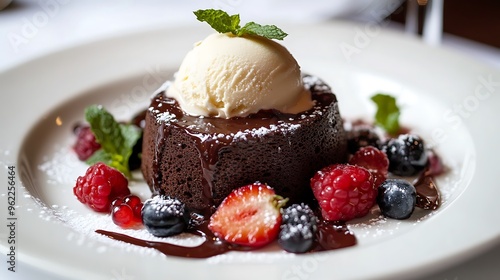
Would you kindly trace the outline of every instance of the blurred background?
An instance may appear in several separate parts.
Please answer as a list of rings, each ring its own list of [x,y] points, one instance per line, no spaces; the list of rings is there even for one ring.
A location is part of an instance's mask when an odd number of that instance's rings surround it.
[[[264,24],[322,22],[335,20],[350,21],[358,23],[385,23],[379,26],[399,32],[404,36],[413,36],[432,46],[446,48],[500,69],[500,1],[496,0],[407,0],[309,0],[192,0],[188,1],[160,0],[13,0],[0,0],[0,72],[23,62],[45,54],[91,41],[148,29],[199,24],[191,12],[198,9],[211,8],[222,9],[231,14],[240,13],[243,22],[254,21]],[[439,280],[484,279],[496,279],[500,274],[500,269],[497,264],[500,257],[500,247],[496,246],[489,251],[471,260],[426,278]],[[42,272],[23,266],[18,274],[26,279],[45,279]],[[1,269],[0,279],[10,279],[4,277],[5,269]]]
[[[359,22],[384,22],[384,27],[421,37],[425,41],[431,44],[451,48],[500,68],[500,15],[500,0],[478,0],[473,2],[465,0],[375,0],[313,0],[309,1],[297,0],[193,0],[186,1],[172,0],[84,0],[0,0],[0,43],[0,70],[42,54],[89,41],[148,28],[173,27],[180,24],[198,24],[191,11],[203,8],[223,9],[229,13],[240,13],[243,22],[252,20],[263,23],[291,22],[296,23],[336,20]]]

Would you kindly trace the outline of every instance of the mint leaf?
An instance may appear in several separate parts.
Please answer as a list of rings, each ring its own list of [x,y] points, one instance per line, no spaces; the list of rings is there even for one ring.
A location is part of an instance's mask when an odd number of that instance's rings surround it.
[[[212,9],[207,9],[205,10],[196,10],[194,13],[199,21],[206,22],[219,33],[231,33],[237,36],[242,36],[246,34],[256,35],[270,39],[274,39],[283,40],[288,34],[277,27],[273,25],[261,25],[254,22],[250,22],[240,28],[240,17],[238,14],[234,15],[228,15],[225,11]]]
[[[230,16],[225,12],[221,10],[208,9],[206,10],[199,10],[194,12],[194,13],[199,21],[206,22],[215,30],[220,33],[225,33],[229,32],[233,33],[240,28],[239,24],[240,20],[239,15]]]
[[[272,39],[283,40],[288,34],[284,32],[279,28],[274,25],[261,25],[254,22],[249,22],[239,30],[238,35],[238,37],[240,33],[245,34],[245,33],[250,34],[256,35],[268,38],[268,39]]]
[[[102,148],[106,151],[113,154],[119,154],[124,141],[119,125],[115,120],[114,117],[101,107],[102,106],[93,105],[86,108],[85,113],[85,119],[89,122],[91,129],[95,136],[98,143],[100,143]]]
[[[110,113],[105,110],[102,106],[93,105],[86,108],[85,113],[85,119],[89,122],[91,129],[95,136],[98,143],[101,144],[101,149],[92,155],[86,162],[91,165],[99,162],[103,162],[108,165],[117,169],[130,178],[130,172],[128,164],[129,159],[132,154],[133,148],[137,142],[141,135],[141,131],[133,125],[119,124]]]
[[[377,106],[377,110],[375,116],[375,120],[376,124],[380,126],[386,130],[389,134],[394,135],[399,131],[399,122],[400,110],[396,102],[396,98],[387,94],[379,93],[371,97],[371,99]]]
[[[128,165],[129,164],[124,164],[121,156],[111,154],[102,149],[99,149],[90,157],[85,161],[89,165],[93,165],[99,162],[102,162],[107,165],[116,169],[121,172],[128,177],[130,177],[130,171]]]

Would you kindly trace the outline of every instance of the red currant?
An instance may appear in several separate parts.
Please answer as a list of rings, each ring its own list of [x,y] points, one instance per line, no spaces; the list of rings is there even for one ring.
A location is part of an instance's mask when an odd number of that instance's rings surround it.
[[[131,228],[142,224],[141,212],[142,204],[140,198],[134,195],[130,195],[118,198],[112,202],[112,207],[111,216],[114,223],[119,226],[123,228]]]
[[[134,195],[128,195],[130,196],[126,196],[123,200],[124,203],[128,205],[133,209],[139,204],[141,203],[141,202],[140,198]]]
[[[115,206],[112,211],[112,219],[115,224],[121,227],[126,228],[133,226],[135,223],[134,218],[133,211],[129,206],[125,204],[120,204],[122,205]]]

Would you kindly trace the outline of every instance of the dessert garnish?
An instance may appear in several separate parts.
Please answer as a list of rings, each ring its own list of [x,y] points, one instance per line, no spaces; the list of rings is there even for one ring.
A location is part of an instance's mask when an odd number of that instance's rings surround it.
[[[95,152],[101,148],[101,145],[96,141],[95,136],[90,127],[88,126],[79,125],[75,129],[75,134],[77,138],[76,142],[73,146],[73,149],[77,155],[80,161],[85,161],[92,156]]]
[[[299,65],[286,48],[271,39],[283,39],[287,34],[273,25],[261,25],[251,22],[241,27],[239,15],[230,15],[220,10],[199,10],[194,13],[199,20],[206,22],[218,32],[197,43],[184,59],[172,83],[168,83],[153,97],[150,107],[133,120],[145,125],[129,125],[118,123],[103,107],[94,105],[87,108],[85,113],[89,126],[79,127],[75,149],[80,159],[92,164],[85,175],[78,178],[74,191],[77,198],[95,211],[107,213],[120,228],[146,230],[154,237],[165,237],[188,233],[203,237],[204,241],[196,247],[186,247],[163,242],[138,239],[124,234],[97,229],[96,233],[143,247],[154,248],[167,255],[196,258],[205,258],[231,251],[250,251],[275,242],[285,251],[298,254],[337,249],[355,245],[358,241],[346,223],[369,214],[400,220],[410,218],[416,207],[433,210],[440,206],[440,195],[432,178],[443,171],[442,163],[433,151],[425,147],[421,138],[400,127],[399,122],[400,111],[395,98],[387,94],[377,94],[372,97],[377,106],[375,122],[385,133],[366,123],[352,123],[346,136],[336,97],[328,85],[315,76],[301,74]],[[130,192],[125,175],[130,176],[130,160],[132,156],[142,160],[141,170],[154,196],[143,202]],[[142,159],[132,154],[141,141],[141,129],[145,129]],[[414,176],[414,181],[399,176]],[[290,198],[292,205],[285,205]]]
[[[136,228],[142,226],[142,219],[141,215],[143,204],[141,200],[138,196],[130,194],[126,196],[120,196],[113,201],[111,207],[111,217],[113,222],[117,225],[123,228]]]
[[[387,217],[400,220],[409,218],[414,211],[417,199],[416,196],[416,188],[409,182],[402,179],[388,179],[380,185],[377,198],[378,205],[383,215]]]
[[[184,204],[179,199],[168,197],[161,195],[157,195],[145,201],[142,210],[142,218],[145,228],[153,235],[159,237],[166,237],[179,234],[185,231],[189,223],[190,215]]]
[[[361,148],[353,154],[348,163],[354,165],[362,167],[368,170],[373,175],[374,179],[375,186],[379,186],[387,179],[389,166],[389,161],[385,153],[380,150],[375,146],[369,145]]]
[[[283,40],[288,34],[284,32],[279,28],[274,25],[262,25],[252,22],[246,23],[242,28],[240,25],[240,18],[239,14],[232,15],[228,15],[225,11],[212,9],[207,9],[205,10],[198,10],[194,12],[198,20],[206,22],[219,33],[231,33],[237,36],[242,36],[246,34],[262,36],[268,39],[272,39]]]
[[[87,205],[92,209],[98,212],[105,212],[109,213],[111,204],[118,197],[129,195],[130,191],[128,187],[128,181],[120,171],[110,167],[100,161],[88,168],[84,176],[78,177],[76,184],[73,189],[73,192],[80,202]]]
[[[411,134],[401,134],[396,138],[392,138],[382,145],[381,149],[387,156],[389,160],[389,171],[395,175],[402,176],[411,176],[415,175],[424,169],[428,164],[428,153],[425,148],[423,140],[419,136]]]
[[[93,105],[85,109],[85,117],[90,126],[90,128],[95,136],[96,141],[100,144],[101,148],[95,151],[86,161],[90,166],[98,162],[102,162],[120,171],[128,177],[130,177],[129,160],[132,154],[133,149],[140,137],[142,132],[136,126],[129,124],[121,124],[115,121],[114,117],[101,106]]]
[[[400,110],[396,102],[396,98],[388,94],[378,93],[371,97],[371,99],[377,106],[377,110],[375,116],[375,123],[383,128],[390,135],[396,135],[400,129],[399,122]]]
[[[173,82],[166,90],[166,96],[175,99],[184,112],[193,116],[215,117],[220,118],[245,117],[263,110],[277,110],[281,112],[294,114],[305,111],[313,107],[310,92],[304,88],[300,67],[295,59],[285,47],[271,39],[276,34],[286,34],[274,26],[263,26],[259,28],[245,29],[256,24],[248,25],[239,28],[239,15],[230,16],[219,10],[201,10],[194,13],[200,18],[215,26],[216,30],[223,33],[213,33],[200,42],[195,44],[192,50],[188,52],[180,66]]]
[[[282,221],[278,238],[279,245],[286,251],[294,253],[304,253],[308,251],[313,247],[318,229],[317,225],[318,223],[318,219],[312,209],[307,204],[302,203],[298,204],[294,204],[286,208],[282,209]]]
[[[210,219],[208,227],[216,236],[228,242],[239,245],[253,247],[261,247],[274,241],[278,235],[282,219],[280,209],[286,204],[287,200],[276,194],[274,190],[268,185],[257,182],[252,184],[244,186],[234,190],[224,199]]]
[[[326,167],[317,172],[311,180],[311,187],[321,209],[321,213],[324,219],[330,221],[347,221],[367,215],[369,211],[375,203],[378,186],[375,185],[373,175],[365,168],[358,166],[346,164],[335,164]]]

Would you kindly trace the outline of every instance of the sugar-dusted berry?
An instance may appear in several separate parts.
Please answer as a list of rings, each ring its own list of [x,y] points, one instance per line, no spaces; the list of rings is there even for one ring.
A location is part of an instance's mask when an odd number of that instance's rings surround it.
[[[374,205],[377,193],[377,189],[374,184],[374,178],[368,170],[362,167],[346,164],[335,164],[326,167],[316,173],[311,180],[311,186],[313,193],[319,204],[323,218],[329,221],[347,221],[359,217],[363,217],[369,212],[370,208]]]
[[[302,203],[303,204],[294,204],[282,210],[282,224],[280,227],[280,232],[278,238],[279,245],[286,251],[296,253],[302,253],[306,252],[312,248],[316,236],[318,220],[311,208],[309,206]]]
[[[390,139],[385,143],[383,144],[382,151],[385,152],[389,160],[389,171],[395,175],[404,176],[411,176],[416,174],[420,171],[424,169],[427,164],[428,159],[423,140],[418,136],[411,134],[403,134],[395,138]]]
[[[177,199],[161,195],[157,195],[145,201],[141,212],[143,223],[147,230],[152,234],[159,237],[164,237],[176,235],[181,233],[188,227],[190,215],[184,203]]]
[[[93,165],[88,168],[85,175],[77,178],[77,182],[73,189],[75,195],[79,201],[87,205],[94,210],[100,212],[110,212],[110,206],[112,201],[119,197],[122,197],[130,194],[130,191],[128,187],[128,181],[122,173],[115,169],[108,166],[100,162]]]
[[[228,242],[246,246],[255,247],[263,246],[271,242],[277,238],[282,219],[280,209],[287,201],[276,194],[270,186],[260,183],[254,183],[234,190],[224,199],[210,219],[209,228],[216,236]]]

